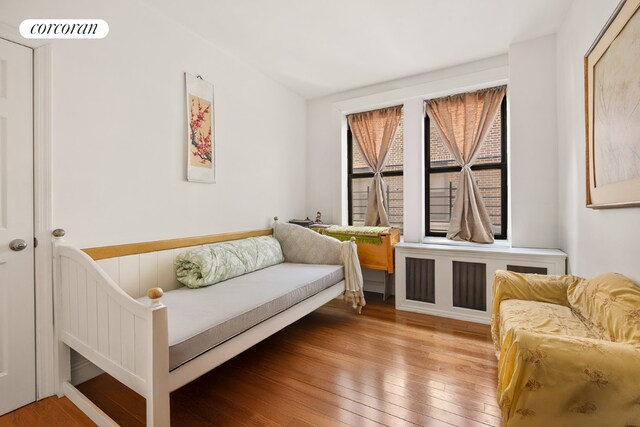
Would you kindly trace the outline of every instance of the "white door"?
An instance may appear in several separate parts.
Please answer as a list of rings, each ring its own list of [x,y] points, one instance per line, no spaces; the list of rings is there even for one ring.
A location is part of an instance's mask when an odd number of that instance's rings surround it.
[[[33,225],[33,138],[32,99],[32,49],[0,39],[0,415],[35,400],[34,264]]]

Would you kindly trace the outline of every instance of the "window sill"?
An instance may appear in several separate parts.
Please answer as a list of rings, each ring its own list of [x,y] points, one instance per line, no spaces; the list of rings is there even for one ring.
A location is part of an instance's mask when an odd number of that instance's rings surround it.
[[[427,244],[433,244],[447,246],[457,246],[473,248],[511,248],[511,243],[507,240],[497,240],[490,244],[477,243],[464,241],[456,241],[450,240],[444,237],[427,236],[423,239],[422,243]]]
[[[487,258],[496,259],[507,256],[511,259],[514,257],[526,257],[536,256],[566,259],[566,254],[558,249],[524,248],[512,247],[509,242],[503,240],[492,244],[482,244],[467,242],[450,241],[445,238],[428,236],[419,243],[399,243],[395,245],[396,256],[409,256],[412,254],[422,258],[426,253],[435,256],[455,257],[455,258],[473,255],[482,258]]]

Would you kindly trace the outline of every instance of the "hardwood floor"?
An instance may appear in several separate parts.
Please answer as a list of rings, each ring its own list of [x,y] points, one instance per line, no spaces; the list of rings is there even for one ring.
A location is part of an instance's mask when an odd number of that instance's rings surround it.
[[[18,409],[0,417],[0,427],[62,426],[68,427],[89,426],[94,426],[95,424],[66,398],[59,399],[56,395],[36,402]]]
[[[390,304],[383,304],[379,295],[369,294],[362,315],[357,315],[339,300],[330,303],[171,395],[171,421],[174,426],[218,425],[223,426],[327,426],[344,425],[501,426],[500,413],[496,400],[497,364],[488,326],[398,311]],[[122,426],[142,426],[145,419],[145,400],[107,375],[102,375],[79,386],[80,390]],[[26,407],[0,418],[0,426],[65,425],[87,425],[87,419],[66,400],[53,397]]]

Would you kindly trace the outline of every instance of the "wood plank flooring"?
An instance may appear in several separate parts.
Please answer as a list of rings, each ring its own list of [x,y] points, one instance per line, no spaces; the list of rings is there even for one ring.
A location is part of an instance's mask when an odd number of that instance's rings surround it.
[[[363,426],[376,425],[399,426],[501,426],[500,412],[496,402],[497,364],[488,326],[398,311],[390,304],[383,304],[379,295],[367,294],[368,304],[359,316],[341,301],[333,301],[216,369],[171,394],[171,420],[173,426],[331,426],[342,425]],[[145,419],[145,400],[107,375],[102,375],[77,387],[122,426],[143,426]],[[87,425],[91,422],[67,400],[53,397],[22,408],[0,418],[0,426],[64,425],[69,426]]]

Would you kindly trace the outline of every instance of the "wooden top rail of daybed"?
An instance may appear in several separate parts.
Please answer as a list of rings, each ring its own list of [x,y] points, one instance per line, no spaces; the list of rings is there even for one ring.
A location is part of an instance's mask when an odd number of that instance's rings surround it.
[[[165,240],[127,244],[81,249],[94,260],[98,260],[138,254],[167,250],[200,245],[241,239],[250,237],[265,236],[273,234],[273,229],[268,229],[252,230],[248,231],[182,238]]]

